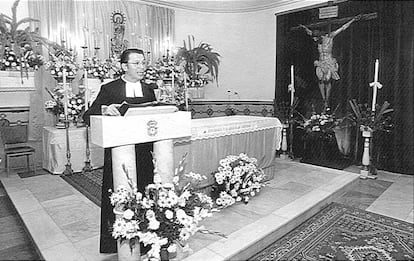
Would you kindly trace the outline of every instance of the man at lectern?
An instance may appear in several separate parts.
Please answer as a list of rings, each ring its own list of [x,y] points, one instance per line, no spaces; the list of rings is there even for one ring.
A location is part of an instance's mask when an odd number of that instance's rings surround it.
[[[121,54],[120,59],[121,64],[124,74],[119,78],[102,86],[95,100],[89,109],[84,115],[84,121],[89,125],[91,115],[101,115],[120,116],[118,109],[123,102],[131,104],[137,104],[155,101],[156,99],[152,86],[147,84],[142,81],[146,67],[144,52],[139,49],[127,49]],[[112,238],[111,232],[113,223],[115,218],[109,198],[110,194],[108,190],[113,188],[112,163],[111,148],[106,148],[104,154],[104,164],[101,205],[101,226],[100,249],[100,253],[113,253],[117,252],[116,240]],[[145,186],[153,182],[153,167],[151,151],[153,150],[153,143],[144,143],[135,145],[137,178],[138,182],[138,190],[144,192]]]

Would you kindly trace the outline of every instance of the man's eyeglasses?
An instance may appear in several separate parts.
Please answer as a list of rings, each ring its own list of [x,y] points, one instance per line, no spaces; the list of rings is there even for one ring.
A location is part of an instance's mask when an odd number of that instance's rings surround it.
[[[138,62],[128,62],[128,64],[131,64],[137,66],[142,65],[140,66],[145,66],[146,65],[146,61],[142,61]]]

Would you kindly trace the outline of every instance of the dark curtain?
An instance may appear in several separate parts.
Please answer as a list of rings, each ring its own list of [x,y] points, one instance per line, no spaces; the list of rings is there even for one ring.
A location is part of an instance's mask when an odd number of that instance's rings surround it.
[[[380,60],[379,81],[383,84],[383,88],[378,91],[377,103],[381,104],[385,101],[390,102],[393,109],[393,119],[394,127],[391,133],[376,132],[374,142],[375,153],[378,168],[399,173],[414,174],[414,69],[414,1],[348,1],[339,4],[339,13],[338,18],[353,17],[359,14],[377,13],[377,18],[355,22],[346,30],[342,32],[334,38],[333,55],[338,61],[340,79],[333,82],[330,100],[330,107],[334,108],[339,105],[338,111],[339,115],[344,115],[351,110],[347,102],[351,99],[355,99],[360,103],[372,104],[372,89],[368,84],[374,80],[374,64],[376,59]],[[308,25],[320,21],[318,17],[319,8],[311,9],[277,16],[276,85],[276,104],[289,100],[289,95],[287,87],[290,81],[290,64],[295,66],[296,95],[299,99],[298,111],[304,114],[309,113],[313,103],[319,113],[322,109],[322,99],[320,93],[313,63],[319,56],[316,43],[312,39],[303,29],[291,30],[300,24]],[[294,150],[299,157],[303,146],[299,131],[296,131]],[[361,158],[362,145],[359,139],[358,157]],[[332,31],[338,28],[344,23],[338,24],[332,23]],[[355,145],[356,135],[354,135],[353,145]],[[327,30],[327,27],[321,29]]]

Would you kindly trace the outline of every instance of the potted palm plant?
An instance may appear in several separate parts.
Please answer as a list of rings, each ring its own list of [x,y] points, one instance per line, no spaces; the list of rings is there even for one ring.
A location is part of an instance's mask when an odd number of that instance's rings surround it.
[[[39,20],[27,17],[19,20],[17,20],[17,8],[20,0],[16,0],[13,4],[11,9],[12,13],[11,17],[4,14],[0,14],[0,71],[9,71],[2,77],[15,77],[16,74],[20,76],[22,83],[18,83],[19,87],[23,82],[23,73],[26,73],[27,78],[29,78],[29,71],[38,69],[44,62],[43,58],[39,53],[39,44],[49,43],[47,40],[40,36],[38,29],[32,30],[29,26],[22,28],[25,24],[33,22],[39,22]],[[8,87],[12,87],[13,80],[7,81],[5,79],[4,83],[8,85]]]
[[[176,56],[176,61],[180,64],[184,63],[184,69],[187,75],[190,82],[188,87],[202,87],[207,83],[215,80],[218,87],[218,69],[220,62],[220,54],[214,51],[210,44],[204,42],[200,42],[196,47],[194,41],[194,36],[189,36],[188,43],[188,46],[184,39],[184,46],[178,49]]]
[[[381,105],[376,104],[376,110],[373,112],[370,107],[366,104],[358,104],[356,100],[352,98],[349,102],[352,112],[346,117],[358,128],[356,129],[361,131],[363,137],[372,137],[373,132],[379,131],[390,132],[393,126],[390,114],[394,110],[390,107],[390,103],[386,101]],[[355,150],[354,152],[356,160],[359,144],[359,134],[357,131],[355,142]]]

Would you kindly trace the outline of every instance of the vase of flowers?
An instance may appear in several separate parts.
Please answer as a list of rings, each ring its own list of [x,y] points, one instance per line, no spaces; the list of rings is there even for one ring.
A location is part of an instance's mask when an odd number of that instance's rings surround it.
[[[45,88],[52,99],[45,102],[45,110],[55,115],[56,120],[57,118],[56,128],[64,128],[65,114],[64,107],[65,99],[65,95],[67,95],[67,107],[68,119],[70,124],[77,125],[81,115],[84,111],[85,107],[84,96],[84,92],[80,92],[76,94],[72,93],[71,89],[65,90],[63,84],[64,83],[58,83],[56,88],[50,90],[47,88]]]
[[[85,70],[87,71],[87,75],[88,79],[98,79],[102,82],[106,79],[107,79],[111,78],[110,71],[111,71],[111,67],[109,63],[107,62],[102,62],[99,58],[95,57],[93,57],[87,59],[84,66],[85,66]]]
[[[118,261],[137,261],[141,260],[140,246],[139,242],[138,244],[136,243],[132,240],[128,239],[118,239],[117,242],[117,249]]]
[[[0,15],[0,70],[11,70],[20,71],[20,75],[22,79],[26,76],[29,71],[38,69],[44,62],[43,57],[40,55],[39,44],[43,44],[50,45],[50,42],[41,36],[37,27],[34,31],[28,25],[26,28],[22,28],[23,25],[29,23],[40,22],[38,20],[27,17],[20,20],[17,19],[17,8],[20,0],[15,0],[11,9],[12,17],[2,13]]]
[[[241,153],[238,155],[230,155],[220,161],[218,171],[213,173],[215,180],[213,187],[212,196],[217,206],[224,208],[232,205],[237,202],[241,202],[248,203],[251,197],[255,196],[265,185],[265,175],[262,169],[258,168],[256,159],[248,157],[245,153]]]
[[[63,83],[64,71],[65,73],[66,81],[69,82],[73,80],[76,76],[79,68],[79,66],[76,62],[76,58],[73,52],[69,50],[64,49],[60,49],[54,54],[50,54],[51,59],[45,64],[46,69],[50,72],[51,76],[59,83]]]
[[[113,226],[112,236],[116,239],[125,240],[129,240],[129,245],[135,245],[140,243],[151,247],[147,254],[149,258],[161,259],[161,250],[164,246],[172,252],[175,244],[183,244],[194,234],[199,231],[204,231],[203,227],[198,224],[203,219],[211,215],[213,208],[212,199],[203,193],[196,191],[193,185],[203,179],[202,175],[191,173],[180,176],[180,171],[176,171],[176,174],[173,179],[173,183],[161,183],[159,174],[155,173],[154,178],[154,184],[148,185],[144,193],[137,191],[136,185],[129,177],[125,167],[124,169],[128,179],[128,187],[120,186],[110,195],[111,203],[114,207],[114,212],[117,217]]]

